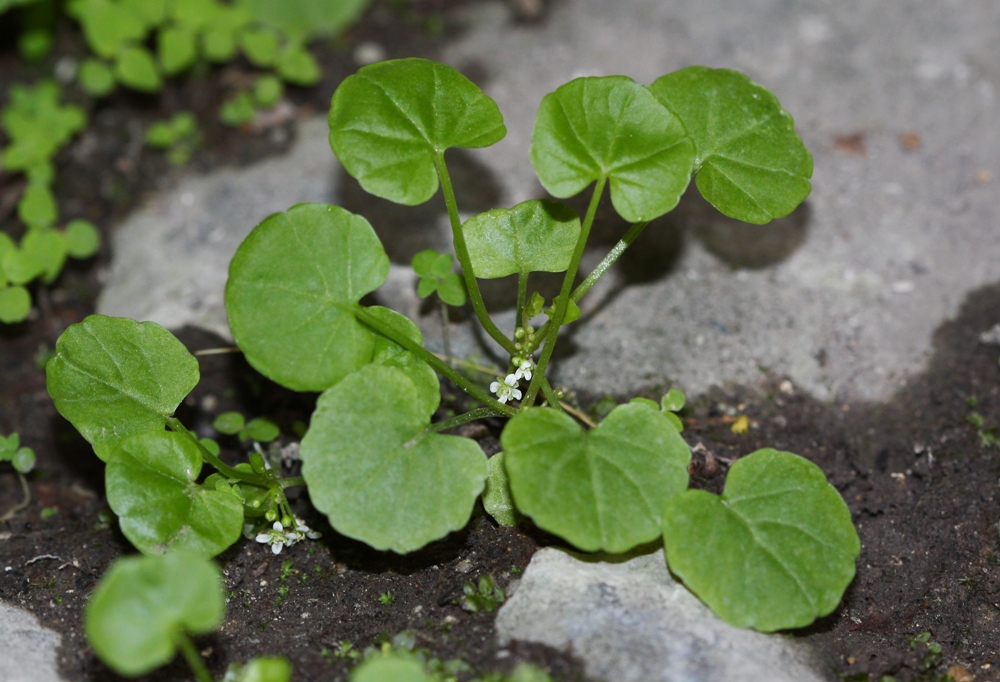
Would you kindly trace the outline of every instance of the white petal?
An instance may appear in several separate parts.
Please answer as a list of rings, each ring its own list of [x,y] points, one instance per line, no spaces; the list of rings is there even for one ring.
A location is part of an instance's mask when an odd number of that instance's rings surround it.
[[[498,396],[498,400],[501,404],[505,404],[509,398],[508,394],[504,393],[504,394]]]
[[[518,381],[517,377],[513,374],[508,374],[504,381],[508,385],[506,386],[512,387],[517,385]]]
[[[511,393],[514,399],[516,400],[520,400],[522,396],[522,392],[520,390],[516,389],[511,389]]]
[[[276,542],[278,543],[274,543],[271,547],[273,554],[277,555],[278,554],[282,551],[283,547],[283,543],[281,542]]]
[[[269,543],[271,537],[269,533],[264,533],[256,535],[256,541],[259,543]]]
[[[530,381],[532,377],[532,371],[529,367],[529,369],[523,371],[523,378]]]
[[[307,537],[314,540],[319,538],[323,536],[320,532],[312,531],[308,531],[307,533]]]
[[[281,532],[283,531],[283,526],[280,521],[275,521],[272,527],[274,531]]]
[[[500,386],[500,384],[496,381],[495,381],[490,384],[490,391],[493,393],[497,393]]]

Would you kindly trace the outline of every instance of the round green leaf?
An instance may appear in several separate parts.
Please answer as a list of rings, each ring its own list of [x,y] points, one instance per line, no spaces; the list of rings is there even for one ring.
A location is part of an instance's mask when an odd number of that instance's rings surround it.
[[[194,32],[186,27],[165,27],[158,32],[157,46],[159,62],[164,72],[168,75],[175,75],[185,70],[194,64],[197,58],[197,46]]]
[[[154,27],[163,22],[166,14],[166,10],[167,0],[118,0],[119,5],[127,7],[137,16],[141,19],[148,28]]]
[[[281,99],[284,93],[284,86],[278,78],[272,75],[265,75],[258,78],[254,85],[253,96],[256,104],[261,107],[267,108],[275,106]]]
[[[100,245],[100,234],[96,226],[91,222],[81,219],[74,219],[67,224],[64,233],[65,237],[67,254],[72,258],[81,259],[89,258],[97,253]]]
[[[7,324],[17,323],[26,319],[31,309],[31,299],[28,290],[22,286],[14,285],[0,288],[0,322]]]
[[[213,422],[213,428],[220,433],[228,435],[234,435],[240,432],[245,426],[245,419],[241,413],[234,411],[229,411],[218,415]]]
[[[365,661],[351,672],[350,682],[434,682],[435,678],[426,672],[423,666],[418,660],[398,657],[382,656],[376,656]]]
[[[129,319],[90,315],[83,322],[69,326],[56,343],[56,353],[46,366],[47,387],[57,409],[93,446],[97,456],[106,462],[117,441],[132,434],[163,429],[168,418],[199,381],[198,362],[174,336],[157,324],[150,322],[140,323]]]
[[[488,279],[504,277],[516,273],[526,274],[533,271],[562,272],[568,269],[581,227],[579,218],[571,208],[563,204],[544,200],[529,200],[509,209],[496,209],[468,218],[463,228],[474,272],[478,278]]]
[[[20,285],[28,283],[44,271],[45,265],[36,254],[16,248],[3,253],[0,259],[6,278],[15,285]]]
[[[336,531],[380,549],[406,554],[465,526],[485,482],[487,461],[478,444],[467,438],[426,432],[430,417],[412,381],[400,369],[372,364],[351,375],[320,397],[308,431],[301,443],[302,472],[315,507],[326,514]]]
[[[33,450],[27,447],[21,447],[16,451],[11,460],[12,464],[16,471],[22,474],[27,474],[33,469],[36,461],[36,456]]]
[[[110,93],[115,87],[114,73],[111,67],[99,59],[89,58],[82,62],[78,75],[78,82],[85,92],[94,97],[102,97]]]
[[[169,15],[177,24],[185,26],[195,31],[201,31],[215,20],[225,9],[225,5],[214,0],[173,0],[169,7]]]
[[[551,408],[531,408],[510,419],[501,436],[511,491],[518,510],[530,516],[539,527],[556,534],[585,551],[601,550],[619,553],[660,536],[661,512],[665,503],[683,491],[688,485],[689,448],[672,425],[661,413],[640,403],[617,406],[599,426],[586,433],[566,414]]]
[[[418,205],[430,199],[439,187],[434,159],[450,147],[475,148],[492,145],[504,137],[506,130],[498,106],[466,77],[446,65],[422,59],[411,58],[377,63],[365,67],[343,81],[334,94],[329,115],[331,147],[347,171],[370,193],[404,205]]]
[[[55,198],[48,186],[40,183],[32,183],[27,186],[18,205],[18,217],[31,228],[44,228],[52,226],[58,218],[58,211]]]
[[[292,667],[289,661],[281,657],[269,656],[253,658],[245,666],[237,663],[230,664],[223,682],[290,682],[292,673]]]
[[[220,572],[212,561],[186,552],[178,552],[160,557],[131,557],[118,560],[104,575],[87,605],[85,615],[85,631],[94,650],[103,661],[120,674],[130,676],[142,675],[172,660],[176,652],[176,633],[204,634],[214,631],[221,624],[225,610],[224,586]]]
[[[158,92],[162,86],[162,80],[152,55],[148,50],[142,47],[135,46],[126,48],[120,51],[115,62],[115,76],[117,81],[130,88],[145,92]]]
[[[466,293],[464,281],[461,276],[456,273],[450,273],[440,279],[437,289],[438,294],[442,301],[448,305],[456,307],[460,307],[464,305],[466,301]]]
[[[111,59],[124,44],[135,41],[140,41],[145,37],[147,30],[144,19],[129,8],[107,0],[82,0],[74,4],[78,9],[73,13],[81,23],[89,46],[98,56]]]
[[[675,207],[689,182],[693,166],[694,147],[680,121],[643,86],[624,76],[577,78],[543,97],[532,132],[531,162],[543,186],[553,195],[562,198],[573,196],[598,179],[607,178],[610,182],[612,203],[619,214],[629,222],[648,221],[666,213]]]
[[[212,62],[219,63],[230,61],[235,56],[237,48],[235,35],[233,30],[228,27],[215,27],[203,35],[203,49],[206,59]]]
[[[271,420],[264,418],[255,418],[248,422],[243,432],[246,438],[262,443],[267,443],[277,439],[280,434],[280,428]]]
[[[202,457],[198,446],[185,434],[160,430],[135,434],[121,441],[111,454],[105,472],[106,491],[109,505],[119,517],[119,524],[123,533],[135,547],[145,554],[161,554],[178,548],[210,556],[221,553],[241,536],[243,521],[243,509],[239,498],[230,493],[203,487],[195,483],[201,471]]]
[[[425,277],[420,279],[417,288],[417,295],[421,298],[426,298],[438,290],[439,281],[435,278],[431,277]]]
[[[438,409],[441,397],[439,380],[436,373],[426,362],[385,336],[376,334],[372,363],[393,367],[405,373],[413,383],[418,392],[420,410],[430,416]],[[380,306],[366,307],[368,313],[380,319],[385,325],[393,328],[399,333],[422,345],[423,339],[419,327],[407,317],[390,309]]]
[[[263,220],[240,245],[231,263],[225,297],[232,335],[253,367],[276,382],[296,390],[324,390],[371,360],[374,344],[373,335],[355,319],[351,308],[366,294],[381,286],[388,274],[389,259],[368,221],[339,207],[316,204],[302,204]]]
[[[802,627],[835,609],[855,573],[855,564],[861,545],[847,506],[816,465],[792,453],[763,449],[739,460],[730,468],[722,497],[694,489],[674,498],[664,509],[664,544],[670,569],[719,616],[733,625],[765,631]]]
[[[278,37],[274,32],[266,29],[254,29],[242,33],[240,37],[240,45],[242,50],[250,63],[258,67],[264,68],[272,66],[278,58]]]
[[[67,253],[67,245],[64,233],[49,228],[36,228],[28,231],[22,239],[21,248],[22,252],[33,259],[42,266],[42,275],[44,283],[50,283],[58,277],[64,265]]]
[[[650,89],[684,124],[696,147],[696,184],[704,197],[726,215],[746,222],[761,224],[790,213],[808,196],[813,168],[812,157],[795,131],[792,117],[783,109],[774,95],[742,74],[731,70],[692,66],[659,78]]]
[[[311,54],[302,46],[295,44],[290,44],[281,52],[276,66],[278,74],[287,82],[301,86],[309,86],[317,84],[321,78],[321,70],[318,64]]]

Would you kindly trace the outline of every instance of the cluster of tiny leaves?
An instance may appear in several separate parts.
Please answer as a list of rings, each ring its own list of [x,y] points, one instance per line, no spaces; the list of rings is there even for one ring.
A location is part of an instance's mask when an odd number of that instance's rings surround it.
[[[271,70],[285,82],[300,85],[313,85],[321,78],[320,68],[305,46],[312,38],[335,33],[355,20],[367,5],[367,0],[236,0],[230,3],[213,0],[69,0],[66,10],[80,24],[94,56],[81,63],[78,77],[82,87],[93,96],[107,95],[118,85],[145,92],[159,92],[165,78],[185,73],[199,62],[228,63],[241,54],[254,66]]]
[[[67,258],[89,258],[99,249],[99,234],[95,226],[82,219],[71,220],[60,229],[56,228],[59,217],[57,204],[51,189],[55,176],[54,157],[86,123],[86,117],[82,109],[71,105],[60,105],[60,87],[53,81],[43,81],[32,87],[14,85],[9,89],[10,101],[0,114],[0,125],[9,142],[0,152],[0,167],[7,171],[25,174],[27,184],[18,204],[17,215],[29,227],[18,245],[5,233],[0,233],[0,323],[10,324],[24,320],[30,311],[32,301],[26,285],[38,278],[48,285],[58,277]]]
[[[0,436],[0,461],[9,461],[17,472],[24,474],[28,473],[34,468],[35,460],[35,452],[29,447],[21,446],[19,434],[14,433],[6,437]]]
[[[544,187],[561,198],[595,187],[585,220],[557,201],[531,201],[459,221],[444,156],[451,147],[483,147],[501,140],[506,130],[497,105],[469,80],[444,64],[408,59],[372,65],[345,80],[332,98],[330,144],[347,170],[370,192],[402,204],[421,204],[443,186],[465,284],[478,316],[492,335],[475,278],[519,276],[518,307],[525,320],[543,311],[541,296],[527,296],[526,281],[533,271],[566,272],[562,291],[546,314],[551,318],[537,368],[528,360],[543,340],[529,328],[502,341],[519,373],[531,374],[529,391],[517,409],[498,401],[423,348],[417,325],[395,312],[359,302],[386,281],[390,261],[369,222],[339,207],[305,203],[263,220],[241,244],[231,263],[225,301],[234,338],[253,367],[288,389],[322,392],[299,451],[311,500],[337,531],[385,551],[411,552],[465,525],[478,497],[507,524],[521,515],[583,550],[622,552],[664,537],[668,563],[693,591],[729,622],[765,630],[800,626],[832,610],[852,576],[859,547],[847,508],[816,467],[796,455],[761,450],[734,467],[724,496],[687,490],[690,450],[680,434],[683,396],[673,390],[659,403],[641,398],[614,408],[598,426],[586,431],[555,404],[532,406],[555,335],[571,310],[570,290],[604,187],[619,215],[641,227],[674,207],[693,175],[706,198],[734,217],[758,222],[790,212],[808,194],[811,160],[774,97],[738,73],[691,67],[647,87],[624,77],[580,78],[543,98],[532,136],[531,160]],[[114,374],[90,401],[75,385],[81,373],[109,376],[106,355],[119,353],[115,342],[93,347],[84,337],[60,347],[48,371],[58,407],[114,466],[136,481],[144,450],[159,452],[162,483],[152,492],[172,507],[169,525],[154,535],[171,543],[175,527],[191,542],[227,541],[226,533],[206,534],[206,518],[223,528],[229,504],[197,489],[195,457],[186,460],[188,481],[178,474],[190,443],[163,431],[163,422],[190,388],[179,344],[148,328],[161,351],[122,349],[134,362],[139,384],[126,388]],[[440,434],[431,421],[440,400],[437,369],[487,406],[483,413],[511,416],[500,437],[504,455],[490,462],[472,439]],[[417,263],[419,276],[440,288],[451,274],[451,259],[430,253]],[[121,408],[129,418],[112,427],[100,411]],[[504,379],[508,399],[522,400],[514,372]],[[699,122],[700,109],[726,121],[726,126]],[[176,494],[183,486],[191,503],[183,508]],[[160,380],[174,389],[152,392],[152,382]],[[707,550],[700,533],[714,538]],[[150,542],[132,530],[132,541]]]

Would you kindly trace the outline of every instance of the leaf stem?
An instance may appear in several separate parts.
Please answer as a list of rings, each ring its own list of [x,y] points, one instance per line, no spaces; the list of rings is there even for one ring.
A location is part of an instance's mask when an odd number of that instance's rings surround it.
[[[15,471],[19,480],[22,490],[23,496],[23,500],[8,510],[0,519],[0,523],[8,521],[16,517],[18,513],[27,507],[31,501],[31,494],[30,487],[26,478],[21,472]]]
[[[195,676],[197,682],[213,682],[213,678],[205,663],[190,637],[183,630],[176,633],[176,643],[180,649],[185,659]]]
[[[547,379],[543,378],[541,385],[541,390],[548,402],[550,406],[558,410],[562,411],[562,404],[552,387]]]
[[[507,416],[513,416],[517,413],[516,409],[499,402],[486,391],[463,376],[452,367],[409,337],[384,324],[379,318],[370,314],[360,305],[355,305],[350,308],[357,318],[383,335],[389,338],[424,361],[437,371],[448,378],[470,395],[492,409]]]
[[[610,268],[638,236],[649,223],[645,221],[640,221],[632,225],[627,232],[586,278],[583,282],[574,289],[570,297],[573,302],[578,303]],[[548,330],[548,321],[542,325],[537,334],[544,337]]]
[[[525,325],[526,322],[523,318],[524,310],[527,300],[527,295],[528,273],[522,271],[518,276],[517,304],[516,309],[515,328]]]
[[[560,293],[555,302],[555,310],[545,337],[544,346],[526,395],[521,404],[521,409],[532,406],[541,386],[548,363],[552,355],[560,327],[565,316],[573,284],[589,235],[603,191],[607,181],[607,177],[601,177],[596,182],[592,196],[570,264],[569,268],[566,272]]]
[[[170,417],[165,421],[171,430],[182,434],[189,438],[198,448],[203,458],[218,471],[228,478],[242,481],[266,488],[270,486],[268,481],[259,475],[238,470],[222,462],[220,458],[207,449],[198,439],[195,434],[190,431],[175,417]]]
[[[490,336],[512,356],[516,353],[514,342],[503,334],[490,317],[479,289],[464,236],[453,189],[446,165],[443,153],[436,153],[434,160],[441,184],[451,224],[456,254],[469,295],[479,321]]]
[[[282,489],[290,487],[300,486],[305,485],[305,481],[303,477],[299,476],[297,477],[290,477],[277,479],[277,481],[280,485]]]
[[[488,407],[483,407],[472,410],[468,412],[430,425],[426,430],[430,432],[438,432],[457,427],[476,420],[503,415]]]

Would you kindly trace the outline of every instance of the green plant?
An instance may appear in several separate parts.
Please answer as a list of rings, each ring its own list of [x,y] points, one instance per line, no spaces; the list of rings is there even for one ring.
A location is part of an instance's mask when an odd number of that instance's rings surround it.
[[[203,557],[183,551],[160,556],[132,557],[118,560],[104,575],[87,604],[84,625],[88,639],[97,655],[117,673],[128,676],[143,675],[171,661],[179,649],[199,682],[207,682],[213,679],[190,636],[212,633],[221,625],[225,610],[225,600],[221,573],[214,563]],[[251,660],[246,666],[234,665],[225,676],[226,682],[288,682],[292,669],[285,659],[266,657]]]
[[[812,159],[774,95],[737,72],[693,66],[663,77],[647,88],[623,76],[575,79],[543,98],[532,135],[531,161],[544,188],[560,199],[594,187],[584,219],[560,202],[536,200],[460,220],[445,157],[446,149],[490,146],[507,132],[497,105],[465,77],[443,64],[408,58],[371,65],[345,80],[334,94],[329,117],[331,146],[345,168],[369,192],[400,204],[420,205],[442,188],[464,286],[478,321],[511,360],[489,388],[467,377],[424,347],[418,326],[397,312],[359,302],[386,281],[390,261],[368,221],[339,207],[305,203],[267,218],[248,235],[231,262],[225,300],[233,337],[254,369],[289,389],[322,392],[300,447],[302,479],[278,479],[260,458],[230,468],[171,416],[198,378],[197,363],[172,335],[156,325],[94,316],[64,332],[46,369],[54,402],[107,463],[107,492],[125,535],[145,553],[180,545],[215,554],[236,540],[244,515],[267,513],[280,520],[257,540],[281,549],[294,523],[282,491],[286,486],[307,483],[311,501],[337,531],[380,549],[408,553],[466,525],[491,468],[475,440],[441,433],[478,418],[508,417],[501,436],[503,456],[493,467],[497,495],[509,488],[508,507],[585,551],[623,552],[663,537],[668,564],[702,600],[729,622],[768,631],[803,626],[833,610],[854,574],[860,543],[846,506],[819,468],[799,456],[764,448],[734,464],[723,496],[687,489],[690,451],[680,434],[681,393],[614,406],[600,424],[587,431],[564,410],[546,375],[561,326],[579,318],[578,302],[654,219],[674,209],[692,176],[704,197],[728,216],[759,224],[790,213],[809,194]],[[605,189],[616,211],[632,225],[600,264],[574,289],[573,284]],[[516,328],[503,332],[486,311],[477,279],[517,275]],[[432,424],[441,398],[438,373],[452,381],[483,406]],[[563,272],[561,292],[548,305],[537,292],[528,295],[531,272]],[[200,486],[195,481],[203,461],[218,471]],[[435,255],[429,274],[447,276]]]
[[[270,69],[283,81],[297,85],[314,85],[321,77],[320,68],[305,46],[319,36],[334,34],[356,20],[369,0],[235,0],[231,2],[216,0],[68,0],[66,12],[80,24],[87,42],[95,56],[84,63],[79,75],[80,86],[94,96],[107,95],[116,83],[144,92],[159,92],[165,78],[184,73],[200,61],[210,63],[227,63],[242,53],[255,67]],[[273,97],[273,83],[267,83],[271,90],[264,98]]]
[[[14,85],[9,89],[10,101],[0,113],[0,125],[9,140],[0,157],[3,170],[26,175],[27,184],[18,204],[18,217],[29,227],[17,245],[7,233],[0,233],[0,322],[9,324],[24,320],[30,312],[31,298],[26,285],[39,277],[46,285],[58,278],[67,257],[83,259],[91,257],[99,249],[99,232],[90,222],[78,219],[70,221],[62,230],[57,229],[58,209],[51,187],[55,176],[54,157],[85,124],[87,118],[79,107],[59,104],[60,88],[54,81],[43,81],[32,87]]]
[[[173,164],[182,165],[188,161],[199,141],[199,135],[197,121],[193,114],[189,112],[181,112],[167,120],[155,122],[147,129],[145,141],[148,146],[166,151],[167,159]]]
[[[237,126],[252,122],[256,117],[259,111],[271,108],[278,104],[284,94],[284,86],[278,78],[272,75],[267,74],[259,77],[250,91],[240,90],[220,107],[219,114],[220,121],[226,125]]]
[[[492,612],[505,601],[506,595],[500,587],[495,585],[491,576],[483,575],[475,583],[470,581],[465,583],[463,587],[463,595],[459,600],[459,605],[465,610],[471,612]]]
[[[219,414],[213,422],[213,428],[220,433],[227,435],[234,435],[241,441],[250,440],[261,443],[268,443],[277,439],[280,434],[280,429],[274,422],[265,418],[255,418],[247,422],[241,413],[232,411]]]
[[[19,474],[27,474],[34,468],[35,462],[35,454],[33,450],[20,444],[20,437],[18,433],[13,433],[5,438],[0,435],[0,462],[4,461],[8,461]]]

